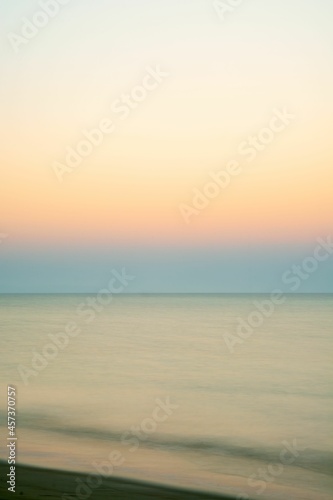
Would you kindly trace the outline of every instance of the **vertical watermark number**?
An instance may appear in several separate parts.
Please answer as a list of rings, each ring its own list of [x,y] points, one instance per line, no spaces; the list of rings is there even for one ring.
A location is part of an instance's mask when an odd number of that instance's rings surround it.
[[[7,477],[8,491],[15,493],[16,479],[15,471],[16,455],[16,443],[17,439],[16,434],[16,387],[8,386],[7,394],[8,414],[8,435],[7,439],[9,474],[8,472]]]

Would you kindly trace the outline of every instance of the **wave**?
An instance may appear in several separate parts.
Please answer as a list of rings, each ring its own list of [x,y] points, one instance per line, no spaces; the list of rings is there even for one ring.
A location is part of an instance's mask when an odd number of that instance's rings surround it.
[[[198,452],[211,455],[225,457],[229,456],[255,460],[267,463],[281,463],[279,456],[284,447],[283,443],[278,447],[249,446],[232,442],[227,438],[204,437],[192,436],[166,435],[155,433],[146,436],[145,440],[140,440],[140,446],[147,448],[162,448],[169,451],[178,452]],[[77,425],[71,425],[48,415],[25,413],[19,415],[18,429],[28,429],[36,431],[55,433],[71,437],[75,439],[86,439],[119,442],[129,447],[133,445],[135,438],[131,431],[104,429],[99,429]],[[330,475],[333,468],[333,453],[328,451],[309,448],[296,447],[299,454],[292,465],[298,467]],[[0,411],[0,419],[6,418],[5,412]],[[290,446],[293,440],[289,440]]]

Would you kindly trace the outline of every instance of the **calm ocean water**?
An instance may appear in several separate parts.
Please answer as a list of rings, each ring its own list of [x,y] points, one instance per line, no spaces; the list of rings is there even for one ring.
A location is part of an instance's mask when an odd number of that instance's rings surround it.
[[[253,300],[264,301],[266,296],[186,295],[119,295],[100,311],[89,314],[76,310],[88,297],[80,295],[27,296],[4,296],[0,297],[1,350],[2,357],[0,409],[2,425],[6,414],[6,384],[17,386],[18,460],[24,463],[89,472],[110,471],[115,475],[149,480],[258,498],[332,499],[332,444],[333,398],[332,381],[333,327],[333,296],[290,296],[246,339],[234,345],[234,352],[230,352],[224,340],[225,333],[236,334],[239,316],[244,319],[254,310]],[[81,328],[63,348],[44,347],[72,321]],[[113,451],[119,452],[112,471],[110,459]],[[44,351],[49,357],[45,367],[39,355]]]

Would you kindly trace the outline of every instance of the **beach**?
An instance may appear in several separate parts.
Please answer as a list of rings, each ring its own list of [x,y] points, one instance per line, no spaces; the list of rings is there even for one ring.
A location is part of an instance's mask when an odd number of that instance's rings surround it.
[[[115,500],[136,499],[134,500],[157,499],[211,500],[218,499],[231,500],[235,497],[217,495],[185,489],[167,487],[146,482],[109,478],[101,478],[101,476],[89,476],[92,485],[91,490],[82,488],[78,490],[80,484],[87,484],[87,474],[82,474],[19,465],[15,467],[18,473],[15,494],[24,500],[35,500],[47,498],[51,500],[56,499],[70,500],[75,498],[79,500],[86,499],[107,500],[111,498]],[[8,491],[2,480],[0,486],[0,500],[13,499],[13,493]],[[8,464],[0,463],[0,475],[3,479],[8,472]]]

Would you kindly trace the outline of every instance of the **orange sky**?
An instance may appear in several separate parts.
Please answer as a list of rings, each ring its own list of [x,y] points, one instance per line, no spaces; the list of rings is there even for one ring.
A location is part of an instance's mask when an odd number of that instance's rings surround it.
[[[244,5],[224,24],[207,3],[196,0],[189,6],[172,2],[157,6],[145,0],[150,11],[133,7],[135,28],[118,3],[102,2],[98,10],[86,2],[69,6],[34,39],[15,54],[9,44],[2,52],[3,79],[0,84],[3,98],[1,132],[3,142],[2,159],[1,231],[8,233],[17,246],[54,244],[61,245],[89,242],[98,246],[105,241],[148,245],[158,241],[171,245],[226,244],[245,241],[261,243],[310,241],[332,227],[332,150],[329,137],[332,112],[331,28],[324,9],[319,10],[309,1],[292,4],[286,18],[283,6]],[[54,171],[54,162],[64,162],[67,148],[85,139],[83,131],[95,128],[105,119],[112,119],[115,131],[105,136],[102,144],[93,148],[92,153],[59,183]],[[186,225],[180,209],[183,204],[193,208],[193,189],[203,190],[210,180],[209,173],[224,169],[230,160],[238,160],[242,172]],[[296,117],[250,162],[238,152],[239,145],[267,127],[276,110],[285,108]],[[111,106],[143,82],[149,68],[158,67],[168,75],[133,108],[125,120]],[[20,6],[7,7],[5,33],[20,28]]]

